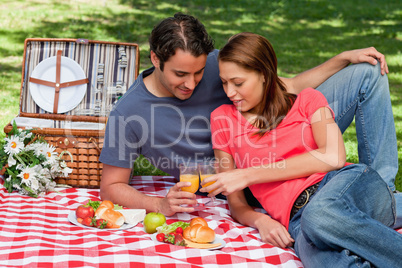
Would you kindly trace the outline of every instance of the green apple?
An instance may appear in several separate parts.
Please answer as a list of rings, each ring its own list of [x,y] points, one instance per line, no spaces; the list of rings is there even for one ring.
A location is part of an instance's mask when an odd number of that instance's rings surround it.
[[[156,232],[156,228],[162,225],[166,222],[166,220],[165,216],[161,213],[153,212],[149,212],[145,217],[143,222],[144,228],[147,233],[151,234]]]

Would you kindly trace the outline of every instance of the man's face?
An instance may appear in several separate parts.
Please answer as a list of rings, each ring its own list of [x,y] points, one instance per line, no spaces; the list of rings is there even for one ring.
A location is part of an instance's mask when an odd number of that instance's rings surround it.
[[[159,96],[168,97],[175,97],[182,100],[190,98],[195,88],[202,78],[207,58],[206,54],[196,57],[189,52],[177,49],[175,55],[171,57],[165,62],[163,71],[160,70],[159,61],[154,62],[155,69],[154,73],[156,78],[155,85],[155,89]]]

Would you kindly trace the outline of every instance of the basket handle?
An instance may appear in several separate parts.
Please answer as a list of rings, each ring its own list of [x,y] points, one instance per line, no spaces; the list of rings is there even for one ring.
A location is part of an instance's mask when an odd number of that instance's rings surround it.
[[[98,151],[100,154],[101,152],[101,150],[93,137],[90,137],[88,141],[88,142],[92,142],[92,143]]]

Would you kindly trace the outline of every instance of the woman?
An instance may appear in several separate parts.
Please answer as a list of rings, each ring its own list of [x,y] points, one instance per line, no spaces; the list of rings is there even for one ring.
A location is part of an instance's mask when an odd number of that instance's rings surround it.
[[[378,267],[398,267],[402,256],[402,235],[389,228],[395,221],[395,202],[392,193],[384,181],[375,171],[364,165],[345,165],[345,150],[341,134],[333,118],[333,113],[323,95],[311,88],[304,89],[298,96],[288,93],[278,77],[276,56],[270,43],[264,37],[251,33],[243,33],[233,36],[219,53],[220,76],[226,93],[234,105],[222,105],[211,114],[211,129],[215,156],[220,163],[220,172],[230,172],[236,168],[247,171],[246,179],[224,182],[215,176],[216,182],[213,186],[205,187],[202,191],[208,192],[216,188],[213,194],[224,193],[230,183],[235,189],[243,189],[248,186],[270,216],[253,210],[247,203],[243,191],[237,191],[227,196],[232,216],[243,224],[257,228],[263,240],[277,246],[284,247],[294,245],[295,251],[306,267],[370,267],[370,263]],[[205,179],[203,185],[213,179]]]

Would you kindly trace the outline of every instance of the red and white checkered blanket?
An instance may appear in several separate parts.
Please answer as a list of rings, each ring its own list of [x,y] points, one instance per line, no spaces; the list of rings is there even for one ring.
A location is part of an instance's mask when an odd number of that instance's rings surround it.
[[[222,267],[281,267],[285,268],[298,267],[304,267],[292,249],[282,249],[262,243],[256,230],[237,223],[230,216],[226,201],[218,207],[209,207],[202,211],[198,211],[190,214],[180,213],[167,218],[168,224],[177,220],[188,221],[194,217],[200,216],[206,219],[210,227],[215,230],[217,236],[226,242],[226,247],[216,250],[207,250],[187,248],[153,241],[150,235],[145,232],[142,223],[128,230],[107,230],[83,228],[70,223],[67,218],[69,213],[81,204],[86,203],[88,199],[99,200],[99,190],[74,188],[53,192],[39,198],[33,198],[14,193],[9,194],[0,183],[0,267],[109,267],[113,266],[122,267],[174,267],[209,267],[218,265]],[[175,184],[174,179],[169,177],[136,177],[131,182],[132,186],[144,193],[158,196],[165,196],[169,188]],[[203,203],[210,201],[208,197],[199,196],[198,201]]]

